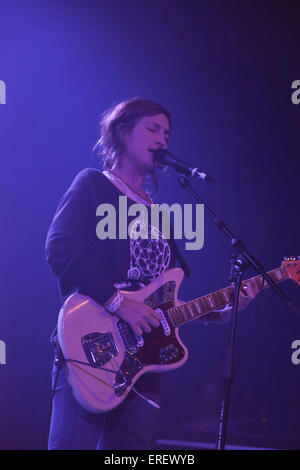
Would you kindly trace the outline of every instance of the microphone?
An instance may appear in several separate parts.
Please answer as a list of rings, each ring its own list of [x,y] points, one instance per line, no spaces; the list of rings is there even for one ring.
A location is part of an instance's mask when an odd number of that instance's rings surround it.
[[[155,150],[149,149],[154,155],[154,160],[163,165],[169,166],[174,168],[178,172],[186,175],[187,176],[192,176],[202,180],[206,182],[213,182],[214,180],[212,177],[201,171],[197,168],[192,167],[182,160],[177,157],[168,150],[160,149]]]

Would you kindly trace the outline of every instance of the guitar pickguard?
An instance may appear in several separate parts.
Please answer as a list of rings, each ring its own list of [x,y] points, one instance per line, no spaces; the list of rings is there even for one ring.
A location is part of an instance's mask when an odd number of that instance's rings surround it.
[[[145,303],[154,309],[161,306],[166,303],[174,302],[174,295],[176,287],[176,282],[174,281],[170,281],[164,284],[152,293],[151,295],[144,299],[144,303]]]
[[[126,390],[137,373],[146,366],[150,364],[164,365],[176,362],[182,357],[183,353],[180,349],[173,327],[165,324],[153,329],[150,333],[144,333],[142,347],[139,346],[137,339],[129,325],[121,319],[118,323],[118,329],[123,341],[126,350],[125,357],[116,376],[114,386],[114,390],[117,396],[121,396]],[[144,303],[154,309],[158,309],[163,312],[174,305],[174,300],[176,285],[176,281],[168,281],[157,289],[144,299]],[[167,317],[163,316],[163,320],[167,324]],[[165,332],[168,331],[168,336]]]

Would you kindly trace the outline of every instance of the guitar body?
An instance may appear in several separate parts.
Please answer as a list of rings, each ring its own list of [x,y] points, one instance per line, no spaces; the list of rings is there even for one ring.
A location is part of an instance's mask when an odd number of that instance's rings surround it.
[[[224,307],[232,299],[233,291],[231,286],[185,303],[178,300],[178,291],[183,278],[183,272],[179,267],[166,271],[147,286],[137,291],[122,291],[124,295],[150,306],[161,314],[161,325],[137,339],[129,325],[118,317],[110,314],[102,307],[89,297],[77,293],[70,296],[61,309],[58,320],[58,339],[65,361],[67,378],[79,403],[86,409],[95,413],[106,412],[118,406],[126,397],[140,376],[148,372],[163,372],[177,368],[185,363],[188,357],[188,351],[179,338],[178,326],[204,316],[210,312]],[[300,286],[300,257],[288,257],[282,262],[281,267],[267,273],[272,283],[278,283],[290,278]],[[247,287],[247,283],[255,283],[260,290],[267,288],[269,284],[260,275],[242,282],[242,287]]]
[[[72,294],[66,301],[60,311],[58,321],[58,340],[66,362],[66,374],[76,399],[87,410],[96,413],[106,412],[118,406],[126,397],[135,383],[146,372],[163,372],[177,368],[185,363],[188,357],[187,349],[179,338],[178,327],[174,327],[168,315],[163,313],[168,309],[183,303],[178,300],[178,290],[183,278],[183,271],[177,267],[163,273],[149,285],[137,291],[121,291],[125,295],[134,300],[148,304],[154,309],[158,308],[162,316],[161,325],[148,333],[144,333],[141,338],[136,338],[128,324],[116,316],[113,316],[91,298],[78,293]]]

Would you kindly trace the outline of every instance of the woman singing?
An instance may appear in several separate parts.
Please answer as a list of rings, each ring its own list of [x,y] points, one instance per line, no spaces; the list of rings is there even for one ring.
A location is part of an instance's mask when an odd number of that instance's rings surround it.
[[[149,209],[152,202],[150,195],[144,188],[145,179],[155,178],[155,164],[152,152],[160,148],[167,149],[171,126],[170,113],[159,104],[142,98],[134,98],[119,103],[105,112],[101,121],[101,136],[96,146],[102,159],[104,171],[92,168],[85,169],[78,174],[60,201],[47,235],[46,248],[46,259],[58,279],[62,302],[76,291],[91,298],[113,315],[117,315],[130,325],[137,337],[149,332],[160,325],[160,315],[148,305],[130,299],[120,293],[122,285],[135,290],[146,285],[166,270],[175,267],[176,259],[186,268],[173,240],[165,238],[160,231],[155,239],[151,238],[152,226],[148,226],[148,238],[129,237],[99,238],[95,230],[100,218],[95,214],[100,204],[112,204],[115,208],[118,221],[119,196],[127,196],[128,205],[139,203]],[[159,410],[132,391],[116,409],[103,414],[90,413],[79,405],[66,378],[63,363],[59,368],[56,360],[53,370],[53,382],[55,386],[48,449],[153,449]],[[147,373],[138,380],[136,388],[146,398],[159,404],[160,386],[160,374]],[[219,313],[218,322],[225,322],[230,314],[230,307]],[[137,232],[145,229],[145,220],[130,227]],[[246,305],[246,299],[241,299],[241,308]],[[254,292],[248,292],[248,298],[254,297]],[[52,339],[56,342],[55,332]]]

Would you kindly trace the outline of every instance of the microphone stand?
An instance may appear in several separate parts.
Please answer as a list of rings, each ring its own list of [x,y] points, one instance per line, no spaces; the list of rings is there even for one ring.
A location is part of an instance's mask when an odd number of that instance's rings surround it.
[[[225,235],[229,240],[233,248],[243,257],[243,261],[238,259],[234,252],[231,260],[231,266],[230,281],[234,283],[234,296],[230,329],[230,335],[228,348],[225,361],[223,389],[221,400],[219,420],[219,428],[216,446],[216,450],[224,450],[227,429],[229,405],[230,401],[230,396],[232,381],[234,349],[234,345],[236,332],[239,295],[243,275],[246,269],[251,265],[258,274],[262,276],[263,282],[266,281],[288,305],[293,311],[299,314],[299,308],[295,306],[285,293],[273,281],[265,271],[261,262],[251,254],[242,242],[238,239],[234,235],[223,221],[218,218],[216,214],[198,194],[192,188],[186,176],[181,175],[178,179],[181,186],[189,191],[195,198],[203,204],[206,210],[217,226]]]

